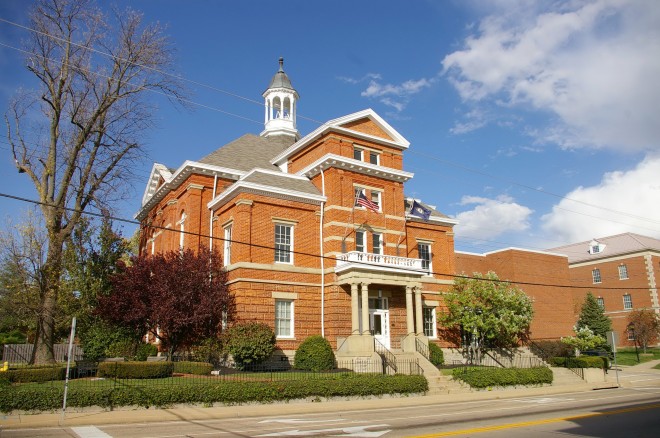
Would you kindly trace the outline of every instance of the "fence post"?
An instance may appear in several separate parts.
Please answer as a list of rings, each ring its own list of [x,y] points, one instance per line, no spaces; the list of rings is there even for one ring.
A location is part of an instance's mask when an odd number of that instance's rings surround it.
[[[68,351],[67,362],[65,383],[63,400],[62,415],[62,420],[64,420],[67,400],[68,388],[69,377],[71,357],[72,353],[73,341],[75,336],[76,322],[76,318],[74,315],[72,322]]]

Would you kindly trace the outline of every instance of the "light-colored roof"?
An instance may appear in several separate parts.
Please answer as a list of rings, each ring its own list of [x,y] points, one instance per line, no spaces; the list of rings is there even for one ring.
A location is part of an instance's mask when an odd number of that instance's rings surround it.
[[[270,163],[271,159],[293,144],[295,139],[289,136],[277,136],[263,137],[252,134],[247,134],[223,146],[198,161],[202,163],[214,165],[245,171],[249,171],[256,168],[260,168],[272,170],[279,170],[277,166]]]
[[[266,172],[256,168],[255,171],[241,179],[241,181],[257,184],[276,189],[281,189],[294,191],[320,196],[321,194],[314,184],[306,178],[296,177],[294,175],[278,172],[279,174],[272,172]]]
[[[660,240],[654,238],[633,233],[624,233],[622,234],[605,237],[549,249],[552,252],[566,255],[569,260],[569,264],[579,263],[587,261],[605,259],[611,257],[645,251],[660,251]],[[591,253],[590,249],[594,241],[600,244],[600,251],[596,253]]]

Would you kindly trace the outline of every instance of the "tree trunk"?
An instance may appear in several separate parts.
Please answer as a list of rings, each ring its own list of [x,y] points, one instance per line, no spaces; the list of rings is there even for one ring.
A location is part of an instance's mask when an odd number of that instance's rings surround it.
[[[48,251],[46,262],[43,267],[43,280],[40,307],[39,308],[36,334],[32,358],[31,359],[31,364],[44,364],[55,363],[54,351],[55,317],[57,310],[57,302],[62,266],[62,254],[63,240],[55,233],[49,233],[51,236],[49,240]]]

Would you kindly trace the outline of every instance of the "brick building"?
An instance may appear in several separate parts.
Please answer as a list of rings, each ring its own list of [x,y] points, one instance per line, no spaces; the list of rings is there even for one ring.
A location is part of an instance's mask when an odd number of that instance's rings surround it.
[[[586,295],[589,291],[595,296],[607,315],[611,319],[613,330],[618,333],[620,345],[633,345],[632,333],[627,331],[628,315],[632,310],[645,308],[660,313],[660,304],[658,296],[658,287],[660,283],[660,240],[632,233],[626,233],[618,235],[600,238],[555,248],[550,250],[567,255],[571,283],[573,288],[576,319]]]
[[[408,199],[403,187],[414,175],[404,170],[403,160],[410,143],[371,109],[332,119],[303,137],[296,129],[298,95],[285,72],[280,58],[280,67],[263,95],[265,103],[264,129],[259,135],[247,134],[195,161],[186,161],[175,170],[155,163],[137,217],[142,222],[141,252],[146,253],[209,246],[222,252],[236,306],[235,319],[265,322],[274,328],[278,347],[288,355],[309,335],[324,334],[340,356],[370,357],[378,345],[411,353],[430,340],[437,341],[436,310],[441,303],[440,294],[453,283],[448,273],[455,273],[453,227],[457,222],[418,200]]]

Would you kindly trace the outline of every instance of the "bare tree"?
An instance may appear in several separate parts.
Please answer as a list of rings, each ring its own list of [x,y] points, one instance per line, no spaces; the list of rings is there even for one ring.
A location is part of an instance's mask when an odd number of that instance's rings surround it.
[[[87,208],[104,208],[126,193],[126,181],[131,179],[131,167],[144,155],[140,139],[145,130],[151,126],[153,110],[150,106],[148,92],[154,91],[175,99],[181,98],[182,86],[175,76],[168,73],[172,67],[172,50],[159,25],[142,26],[142,16],[131,10],[116,12],[109,19],[89,0],[38,0],[31,14],[31,33],[27,49],[26,67],[38,80],[38,88],[31,92],[21,92],[13,101],[5,118],[12,151],[18,171],[29,176],[38,193],[48,238],[47,258],[43,267],[45,290],[40,302],[33,363],[53,362],[53,333],[62,263],[63,245]]]

